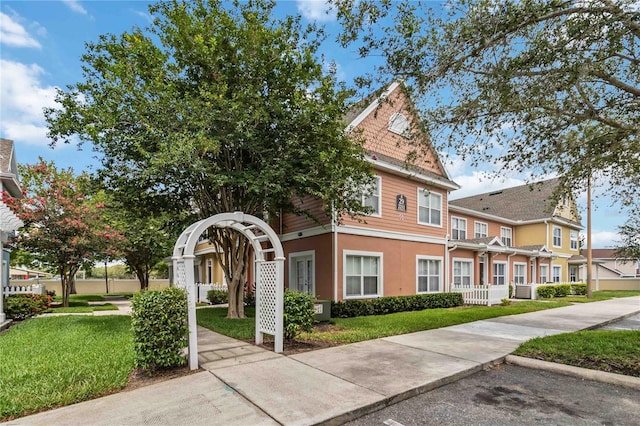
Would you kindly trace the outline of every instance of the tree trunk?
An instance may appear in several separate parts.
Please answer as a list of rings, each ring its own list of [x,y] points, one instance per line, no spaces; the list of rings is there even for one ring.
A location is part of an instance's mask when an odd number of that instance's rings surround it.
[[[63,307],[68,307],[69,305],[69,297],[71,288],[70,284],[68,280],[68,275],[65,270],[63,270],[60,275],[61,278],[62,296]]]
[[[140,291],[144,291],[148,290],[149,286],[149,268],[147,268],[145,264],[144,266],[134,266],[133,268],[139,281],[140,285]]]
[[[212,241],[218,253],[222,253],[217,258],[219,264],[224,272],[227,282],[229,305],[227,318],[232,319],[246,318],[244,311],[244,287],[246,276],[246,271],[250,250],[250,244],[245,236],[234,230],[226,228],[211,229],[211,233],[217,237],[212,239]]]

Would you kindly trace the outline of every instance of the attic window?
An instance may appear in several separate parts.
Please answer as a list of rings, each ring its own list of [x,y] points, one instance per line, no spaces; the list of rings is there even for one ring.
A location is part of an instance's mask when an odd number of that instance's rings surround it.
[[[393,132],[402,136],[408,137],[409,135],[410,124],[408,120],[403,114],[399,113],[394,113],[389,120],[388,129]]]

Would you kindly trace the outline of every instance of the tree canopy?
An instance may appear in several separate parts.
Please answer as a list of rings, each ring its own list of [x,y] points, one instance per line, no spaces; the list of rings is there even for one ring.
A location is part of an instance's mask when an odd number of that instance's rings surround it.
[[[238,210],[269,220],[285,212],[311,214],[299,201],[309,196],[322,200],[328,210],[357,212],[363,209],[351,190],[370,181],[370,166],[365,162],[362,145],[345,135],[343,119],[351,92],[336,82],[334,66],[323,64],[317,53],[322,34],[314,25],[303,26],[299,17],[276,18],[273,13],[274,2],[258,1],[245,2],[199,1],[190,2],[166,1],[149,6],[154,22],[144,30],[136,28],[120,35],[102,35],[97,43],[89,43],[83,58],[83,81],[60,91],[57,97],[59,106],[45,112],[53,142],[90,141],[103,158],[100,175],[108,189],[128,188],[156,206],[193,211],[202,219],[218,213]],[[242,289],[246,273],[249,245],[232,230],[211,230],[209,237],[219,250],[230,291],[230,316],[242,316]]]
[[[41,159],[40,163],[24,166],[18,165],[25,197],[16,199],[5,192],[2,200],[16,212],[17,216],[24,222],[24,226],[11,242],[11,246],[30,254],[39,262],[48,266],[60,275],[61,279],[64,306],[68,306],[69,295],[74,285],[75,275],[79,269],[91,265],[96,258],[104,254],[116,251],[118,243],[122,241],[121,235],[105,223],[100,213],[103,206],[92,202],[86,195],[85,188],[88,177],[84,175],[74,176],[72,169],[58,170],[53,162],[45,162]]]
[[[454,149],[464,158],[471,158],[475,165],[490,161],[498,165],[498,174],[507,171],[531,171],[538,176],[556,172],[561,176],[561,188],[578,190],[585,187],[588,176],[598,176],[612,188],[609,192],[625,205],[639,205],[640,195],[640,11],[636,0],[594,0],[590,1],[542,0],[519,1],[469,0],[450,2],[436,10],[432,2],[380,2],[373,0],[333,0],[344,28],[340,40],[346,45],[358,46],[361,56],[380,55],[386,60],[378,71],[384,79],[391,75],[405,79],[422,100],[427,123],[436,144]]]

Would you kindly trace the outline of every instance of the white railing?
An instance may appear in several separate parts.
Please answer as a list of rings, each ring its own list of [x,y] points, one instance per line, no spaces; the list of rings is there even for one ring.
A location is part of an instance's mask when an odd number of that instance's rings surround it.
[[[5,297],[10,295],[19,294],[37,294],[41,295],[46,294],[46,290],[45,285],[41,284],[32,284],[34,285],[22,286],[7,286],[3,287],[2,292]]]
[[[452,285],[452,292],[458,292],[462,293],[463,299],[465,304],[485,305],[490,306],[500,304],[502,299],[509,297],[509,289],[507,285],[479,285],[468,287],[459,287]]]
[[[198,302],[203,303],[208,303],[207,295],[208,291],[213,290],[224,291],[228,291],[227,284],[213,283],[214,284],[208,283],[197,283],[198,291]]]

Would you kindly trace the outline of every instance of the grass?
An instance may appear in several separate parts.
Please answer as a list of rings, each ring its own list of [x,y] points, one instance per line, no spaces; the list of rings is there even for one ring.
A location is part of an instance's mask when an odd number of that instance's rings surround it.
[[[519,347],[514,353],[516,355],[592,369],[640,377],[640,330],[625,330],[619,331],[593,330],[568,333],[532,339]]]
[[[102,295],[96,294],[73,294],[69,296],[70,302],[82,302],[80,301],[89,302],[96,302],[105,301],[105,299]],[[58,302],[62,302],[62,296],[58,295],[54,297],[54,301]]]
[[[50,308],[47,312],[54,313],[90,313],[96,311],[118,310],[117,306],[107,303],[96,305],[90,305],[86,302],[78,301],[70,301],[69,307],[54,307]]]
[[[31,319],[15,325],[0,335],[0,399],[0,420],[5,420],[46,409],[90,399],[122,388],[126,385],[130,373],[134,367],[134,354],[129,316],[94,317],[90,316],[63,316]]]
[[[594,291],[592,294],[592,298],[588,298],[585,296],[569,296],[560,298],[540,299],[543,300],[559,301],[561,300],[570,302],[575,303],[584,303],[601,301],[610,299],[614,298],[640,296],[640,291],[626,290],[612,290],[610,291]]]
[[[342,344],[437,328],[507,315],[523,313],[565,306],[570,304],[562,301],[552,302],[540,302],[532,301],[515,303],[507,306],[468,306],[444,309],[430,309],[413,312],[404,312],[385,315],[350,318],[337,318],[333,319],[335,326],[331,331],[308,333],[302,333],[300,340],[315,340]],[[255,331],[255,309],[246,309],[247,319],[239,320],[230,320],[226,319],[227,308],[210,308],[197,310],[198,324],[227,336],[240,339],[250,339],[254,337]]]

